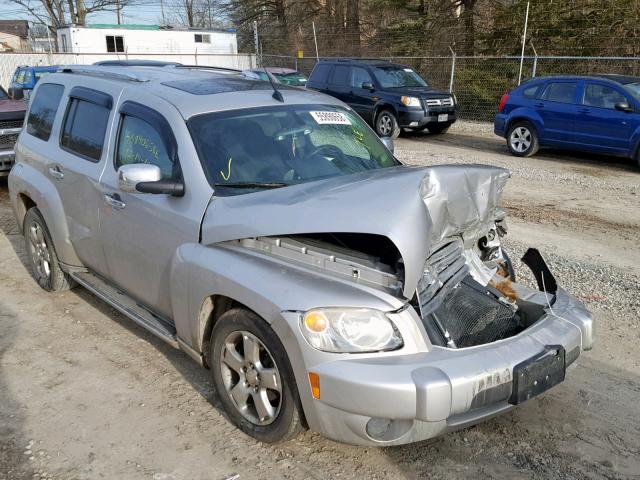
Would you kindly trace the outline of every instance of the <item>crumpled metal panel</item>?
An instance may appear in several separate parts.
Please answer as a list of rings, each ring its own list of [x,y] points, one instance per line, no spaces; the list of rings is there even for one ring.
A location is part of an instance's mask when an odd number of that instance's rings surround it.
[[[366,233],[386,236],[396,245],[404,261],[405,271],[403,294],[406,298],[411,298],[423,273],[423,267],[432,246],[452,235],[464,232],[481,232],[496,216],[496,206],[509,174],[504,168],[477,165],[467,166],[445,165],[421,168],[402,166],[368,171],[359,174],[332,178],[284,188],[226,197],[213,197],[202,224],[202,243],[206,245],[246,238],[316,233]]]

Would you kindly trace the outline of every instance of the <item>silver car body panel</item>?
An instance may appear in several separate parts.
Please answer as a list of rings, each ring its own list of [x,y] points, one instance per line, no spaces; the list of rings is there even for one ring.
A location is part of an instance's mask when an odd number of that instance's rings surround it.
[[[162,84],[168,80],[212,80],[212,72],[166,68],[134,67],[126,69],[146,81],[128,81],[107,76],[54,73],[37,84],[54,83],[64,85],[66,95],[76,84],[111,93],[114,104],[101,161],[93,164],[61,150],[58,143],[66,99],[60,107],[48,143],[21,132],[16,149],[17,163],[9,176],[10,199],[20,226],[25,214],[25,196],[38,206],[45,219],[60,260],[68,271],[89,268],[142,306],[174,323],[176,342],[193,357],[202,357],[210,315],[203,315],[213,296],[226,296],[256,312],[276,331],[290,358],[308,426],[336,440],[365,445],[399,444],[424,439],[482,420],[512,407],[504,400],[511,388],[513,366],[551,344],[564,346],[568,363],[593,344],[593,322],[583,305],[560,289],[555,297],[515,285],[521,298],[545,307],[546,314],[523,332],[501,341],[475,347],[452,349],[433,345],[418,312],[409,304],[422,276],[426,260],[438,246],[455,239],[469,252],[501,215],[496,204],[510,172],[500,168],[480,166],[395,167],[236,196],[217,196],[205,177],[185,120],[206,112],[281,104],[265,89],[197,96]],[[185,186],[184,197],[120,192],[113,160],[119,126],[117,109],[129,99],[161,112],[173,129]],[[365,307],[387,312],[405,341],[403,347],[395,351],[361,354],[326,353],[310,347],[300,331],[300,313],[317,307]],[[382,266],[352,255],[308,247],[295,234],[360,233],[384,236],[394,244],[404,261],[404,279]],[[285,103],[344,105],[332,97],[299,89],[285,89]],[[322,399],[313,399],[307,375],[311,371],[320,374]],[[105,202],[105,195],[119,194],[126,208],[119,209]],[[60,166],[69,185],[49,173],[54,166]]]

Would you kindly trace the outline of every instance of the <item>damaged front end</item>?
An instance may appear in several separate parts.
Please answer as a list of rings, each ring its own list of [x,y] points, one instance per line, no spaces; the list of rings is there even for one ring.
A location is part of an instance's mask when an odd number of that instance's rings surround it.
[[[538,251],[530,249],[523,258],[538,282],[538,290],[516,282],[514,268],[501,243],[508,230],[503,212],[496,206],[510,172],[499,168],[479,166],[445,166],[429,168],[398,167],[239,197],[215,198],[203,224],[203,242],[277,263],[284,293],[280,308],[281,320],[271,324],[282,338],[292,362],[307,420],[312,429],[336,440],[363,445],[393,445],[427,439],[499,414],[563,381],[566,367],[593,344],[593,321],[582,304],[559,287]],[[295,282],[306,281],[306,274],[320,280],[332,294],[328,297],[318,290],[304,289]],[[340,314],[341,339],[322,337],[316,332],[333,325],[335,311]],[[317,376],[321,384],[316,397],[307,389],[309,372]],[[353,287],[367,294],[354,302]],[[250,211],[252,221],[241,220]],[[342,342],[348,337],[359,342]]]

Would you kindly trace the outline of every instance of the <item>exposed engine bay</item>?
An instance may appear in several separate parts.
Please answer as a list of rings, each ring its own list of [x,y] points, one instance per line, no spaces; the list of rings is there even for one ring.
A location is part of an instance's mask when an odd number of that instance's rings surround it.
[[[415,293],[409,302],[419,315],[432,344],[450,348],[463,348],[490,343],[516,335],[530,326],[545,314],[544,306],[519,297],[518,288],[525,288],[515,284],[515,272],[508,256],[501,245],[501,239],[507,231],[503,213],[499,217],[488,229],[486,235],[468,240],[463,234],[450,237],[431,248]],[[398,297],[403,297],[404,263],[399,251],[389,239],[380,235],[344,233],[320,233],[274,237],[261,237],[237,240],[241,246],[303,266],[386,291]]]

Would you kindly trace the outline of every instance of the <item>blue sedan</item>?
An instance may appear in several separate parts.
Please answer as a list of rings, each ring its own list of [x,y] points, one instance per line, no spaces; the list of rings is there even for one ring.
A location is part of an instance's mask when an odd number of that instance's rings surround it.
[[[22,90],[24,98],[28,99],[31,92],[40,78],[49,73],[56,72],[59,67],[57,66],[19,66],[16,70],[12,78],[8,91],[10,95],[13,99],[16,89]]]
[[[502,96],[494,123],[494,133],[507,139],[507,146],[513,155],[527,157],[535,154],[540,147],[562,148],[631,157],[640,168],[640,77],[616,75],[595,75],[591,76],[563,76],[534,78]]]

